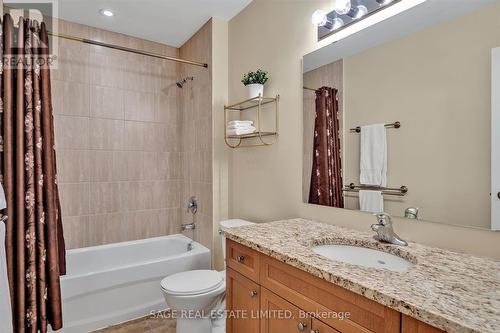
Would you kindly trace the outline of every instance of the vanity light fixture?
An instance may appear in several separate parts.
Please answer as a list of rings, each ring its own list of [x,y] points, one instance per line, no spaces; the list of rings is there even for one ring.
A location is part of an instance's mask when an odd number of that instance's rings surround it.
[[[112,17],[114,16],[114,12],[108,9],[102,9],[98,12],[102,15],[108,17]]]
[[[373,25],[421,4],[428,0],[336,0],[334,7],[330,12],[319,10],[315,11],[312,17],[312,22],[318,29],[318,41],[325,39],[329,37],[329,42],[335,42],[340,40]]]

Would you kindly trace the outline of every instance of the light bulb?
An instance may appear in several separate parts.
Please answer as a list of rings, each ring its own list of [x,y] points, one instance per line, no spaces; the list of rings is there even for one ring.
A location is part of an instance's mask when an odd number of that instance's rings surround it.
[[[376,0],[377,3],[379,3],[379,5],[383,6],[388,4],[394,1],[395,0]]]
[[[335,10],[337,13],[341,15],[346,14],[351,10],[351,0],[336,0],[335,6]]]
[[[110,10],[106,9],[102,9],[99,11],[101,15],[105,16],[110,17],[114,16],[114,13]]]
[[[358,19],[364,16],[368,13],[368,10],[366,6],[363,5],[359,5],[354,8],[353,8],[349,14],[354,20]]]
[[[332,30],[334,30],[338,29],[344,25],[344,21],[341,18],[337,17],[332,20],[333,25],[332,26]]]
[[[327,24],[328,20],[326,12],[322,10],[316,10],[312,15],[312,21],[313,25],[318,26],[323,26]]]

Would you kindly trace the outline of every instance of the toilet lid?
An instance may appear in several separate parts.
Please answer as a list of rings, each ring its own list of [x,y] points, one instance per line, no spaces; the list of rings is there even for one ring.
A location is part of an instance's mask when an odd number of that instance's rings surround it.
[[[187,271],[174,274],[164,278],[161,282],[161,286],[166,293],[178,295],[189,295],[206,293],[216,289],[223,284],[223,278],[219,272],[211,270],[194,270],[192,271]]]

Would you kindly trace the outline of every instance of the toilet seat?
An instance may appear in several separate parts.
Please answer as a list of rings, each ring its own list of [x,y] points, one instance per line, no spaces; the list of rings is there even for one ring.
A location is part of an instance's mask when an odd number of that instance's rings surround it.
[[[167,277],[161,281],[161,287],[168,294],[180,296],[187,296],[207,293],[216,290],[224,284],[224,280],[220,272],[212,270],[194,270],[192,271],[187,271],[174,274]]]

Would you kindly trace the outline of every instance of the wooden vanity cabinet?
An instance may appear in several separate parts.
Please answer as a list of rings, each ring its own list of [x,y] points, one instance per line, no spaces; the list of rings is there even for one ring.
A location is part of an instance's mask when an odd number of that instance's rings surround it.
[[[291,333],[296,332],[319,333],[435,333],[444,332],[382,305],[376,302],[270,257],[228,239],[227,244],[227,307],[229,314],[226,324],[227,333]],[[252,318],[236,318],[237,310],[246,310]]]
[[[407,333],[443,333],[445,332],[441,330],[431,326],[418,320],[413,318],[406,315],[402,315],[402,332]]]

